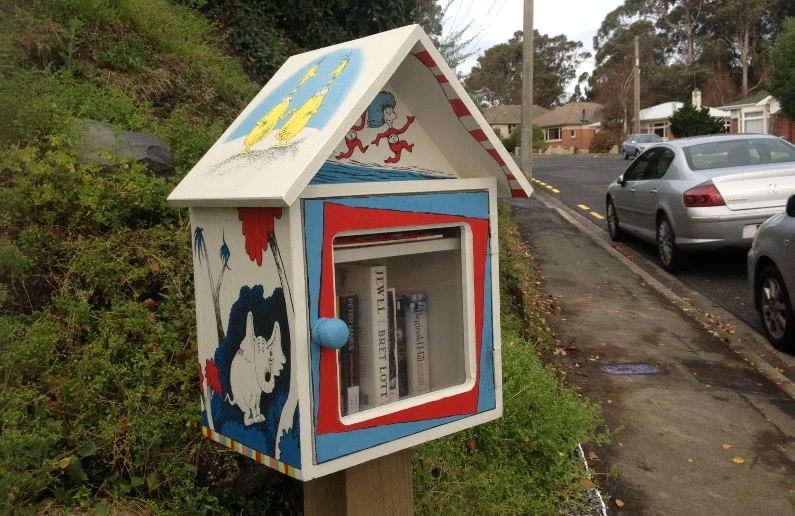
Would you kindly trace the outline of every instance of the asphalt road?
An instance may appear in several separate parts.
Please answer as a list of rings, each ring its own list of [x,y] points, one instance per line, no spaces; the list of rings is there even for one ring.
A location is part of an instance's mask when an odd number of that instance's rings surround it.
[[[537,157],[533,161],[533,187],[538,191],[555,197],[607,231],[605,220],[605,196],[608,185],[624,172],[630,162],[620,157],[567,157]],[[689,267],[675,274],[677,278],[760,331],[761,325],[747,293],[746,268],[746,251],[721,251],[710,253],[698,253],[690,255]],[[621,245],[649,260],[638,261],[639,265],[654,275],[657,279],[676,292],[677,288],[670,275],[658,266],[656,247],[628,236]]]

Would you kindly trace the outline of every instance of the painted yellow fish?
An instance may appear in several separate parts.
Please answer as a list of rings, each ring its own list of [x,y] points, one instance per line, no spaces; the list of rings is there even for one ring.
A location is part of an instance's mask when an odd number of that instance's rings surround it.
[[[349,62],[349,58],[347,57],[337,66],[338,67],[327,76],[331,77],[332,81],[338,77],[344,70]]]
[[[316,76],[320,63],[317,63],[305,74],[299,83],[296,87],[291,93],[291,95],[295,93],[306,82],[310,79]]]
[[[292,95],[288,95],[278,103],[264,116],[258,121],[253,129],[246,137],[244,141],[245,149],[241,152],[245,154],[249,153],[253,145],[267,137],[273,130],[279,121],[285,117],[289,105],[292,99]]]
[[[275,146],[282,147],[292,145],[291,140],[304,129],[311,119],[319,110],[328,91],[328,86],[327,86],[311,97],[299,108],[290,110],[286,116],[292,115],[276,135],[276,139],[280,142]]]

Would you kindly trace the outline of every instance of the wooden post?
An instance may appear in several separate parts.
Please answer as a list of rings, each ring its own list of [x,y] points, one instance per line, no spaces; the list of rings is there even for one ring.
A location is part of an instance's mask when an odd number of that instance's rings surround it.
[[[304,516],[368,516],[374,514],[380,514],[394,516],[414,516],[413,502],[411,448],[352,467],[347,470],[309,481],[304,484]]]

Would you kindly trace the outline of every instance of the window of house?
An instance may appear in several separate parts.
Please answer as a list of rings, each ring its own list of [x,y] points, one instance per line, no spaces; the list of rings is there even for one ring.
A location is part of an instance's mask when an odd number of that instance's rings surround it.
[[[652,125],[652,133],[656,134],[662,138],[668,138],[668,122],[658,122],[653,124]]]
[[[508,124],[508,130],[509,136],[517,126],[519,124]]]
[[[561,128],[557,127],[558,128],[548,128],[543,130],[544,132],[545,141],[557,141],[561,140]]]
[[[731,121],[730,119],[726,119],[724,122],[724,133],[731,133]]]
[[[572,129],[570,134],[572,139],[574,139],[576,136],[575,130],[573,129]]]
[[[764,111],[752,111],[742,113],[742,133],[755,133],[764,134],[766,133],[765,128]]]

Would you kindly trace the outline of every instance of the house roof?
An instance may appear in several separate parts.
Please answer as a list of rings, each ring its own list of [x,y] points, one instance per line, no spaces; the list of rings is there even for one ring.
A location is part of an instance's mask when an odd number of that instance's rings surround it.
[[[589,125],[593,123],[602,121],[601,112],[603,108],[602,104],[591,102],[572,102],[558,108],[542,115],[534,119],[534,124],[544,127],[548,127],[574,125]]]
[[[729,109],[742,107],[755,105],[770,95],[768,93],[763,91],[755,95],[742,99],[733,102],[719,107],[722,109]]]
[[[669,118],[678,110],[685,105],[681,102],[672,101],[653,106],[640,110],[640,121],[660,120]],[[718,118],[730,118],[730,112],[728,111],[709,107],[709,115]]]
[[[483,116],[487,123],[492,124],[521,124],[522,116],[521,105],[495,105],[485,110]],[[532,105],[532,117],[535,119],[551,110],[537,105]]]
[[[531,187],[443,59],[418,24],[290,57],[169,196],[169,202],[188,206],[291,206],[322,167],[341,164],[333,158],[338,148],[346,144],[346,135],[364,125],[368,108],[387,85],[392,93],[392,107],[401,116],[387,126],[392,133],[403,134],[396,124],[412,128],[397,140],[406,140],[412,134],[413,151],[405,151],[399,165],[409,164],[425,151],[433,165],[429,169],[447,171],[447,177],[472,178],[496,177],[498,195],[507,196],[532,193]],[[375,167],[384,172],[374,180],[388,176],[391,143],[385,141],[378,146],[376,138],[369,147],[374,151],[364,157],[371,171]],[[362,139],[383,136],[385,106],[381,106],[381,125],[371,125],[369,119]]]

